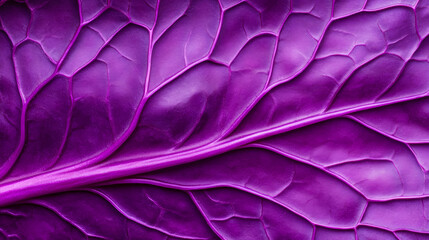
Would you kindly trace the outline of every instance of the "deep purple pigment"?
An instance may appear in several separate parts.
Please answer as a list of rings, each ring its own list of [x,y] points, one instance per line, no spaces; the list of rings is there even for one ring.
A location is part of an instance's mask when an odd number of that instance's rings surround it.
[[[61,239],[234,239],[306,240],[397,239],[403,240],[429,239],[429,0],[194,0],[190,2],[185,0],[50,0],[2,1],[0,8],[0,239],[42,240]]]

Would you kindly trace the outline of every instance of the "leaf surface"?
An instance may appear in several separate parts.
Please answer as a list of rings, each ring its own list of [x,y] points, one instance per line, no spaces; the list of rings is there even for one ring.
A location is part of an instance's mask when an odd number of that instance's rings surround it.
[[[425,239],[429,237],[428,207],[429,131],[429,1],[370,0],[366,1],[195,0],[185,1],[150,0],[140,1],[109,0],[103,1],[0,1],[0,239]]]

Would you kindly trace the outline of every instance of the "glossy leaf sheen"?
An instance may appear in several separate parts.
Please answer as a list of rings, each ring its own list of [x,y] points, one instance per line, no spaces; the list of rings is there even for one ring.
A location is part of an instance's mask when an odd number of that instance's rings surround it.
[[[184,1],[154,0],[104,0],[20,1],[0,1],[0,239],[342,239],[429,239],[429,38],[429,0],[424,0],[188,0]]]

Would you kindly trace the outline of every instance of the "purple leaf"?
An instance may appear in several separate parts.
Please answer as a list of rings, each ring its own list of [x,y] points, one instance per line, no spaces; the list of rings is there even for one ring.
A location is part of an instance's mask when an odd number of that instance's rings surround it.
[[[427,172],[429,168],[429,1],[425,0],[294,0],[196,0],[182,1],[152,0],[36,1],[0,1],[0,239],[318,239],[429,239],[429,180]]]

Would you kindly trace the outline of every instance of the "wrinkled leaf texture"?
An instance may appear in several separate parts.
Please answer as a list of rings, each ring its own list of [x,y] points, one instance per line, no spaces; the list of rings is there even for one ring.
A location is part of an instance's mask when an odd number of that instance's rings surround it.
[[[23,0],[19,1],[0,1],[0,233],[0,239],[340,239],[429,239],[429,37],[429,0],[145,0]]]

